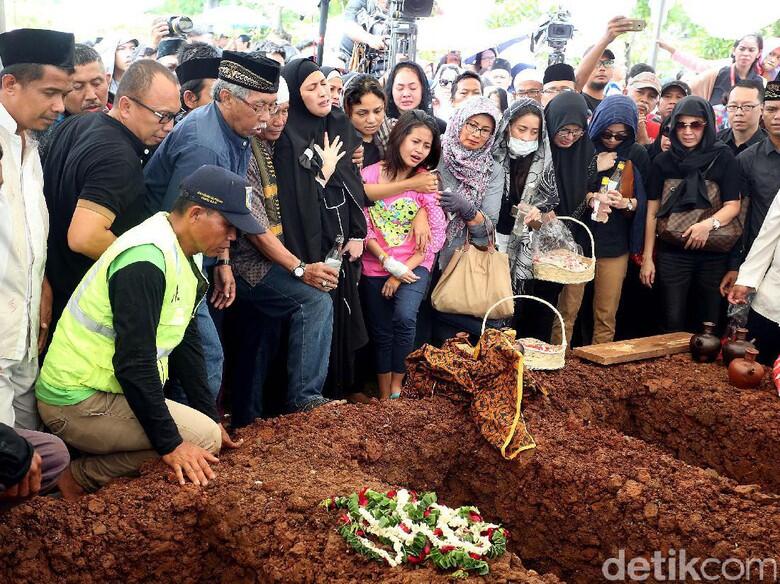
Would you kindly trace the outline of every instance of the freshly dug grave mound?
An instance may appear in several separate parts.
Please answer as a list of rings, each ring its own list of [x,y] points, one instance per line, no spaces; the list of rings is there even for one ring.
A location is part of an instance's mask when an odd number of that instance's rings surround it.
[[[701,364],[693,362],[689,355],[677,355],[667,358],[603,367],[586,363],[575,358],[568,361],[565,369],[554,372],[535,372],[534,377],[542,387],[546,388],[554,405],[563,411],[572,412],[584,420],[612,427],[618,431],[658,445],[675,456],[693,465],[712,469],[743,484],[759,484],[767,490],[780,494],[780,401],[767,374],[758,390],[739,390],[729,384],[726,370],[721,363]]]
[[[486,443],[462,407],[440,397],[360,406],[334,406],[263,422],[241,432],[248,442],[239,450],[223,456],[217,479],[206,488],[182,487],[165,482],[162,464],[153,465],[141,479],[117,482],[76,504],[40,499],[11,511],[0,522],[0,582],[242,582],[446,582],[447,578],[428,569],[388,568],[352,553],[336,531],[336,516],[317,506],[324,497],[349,493],[365,485],[379,490],[395,486],[438,491],[440,501],[447,505],[476,504],[487,519],[504,523],[511,530],[510,548],[539,571],[554,571],[573,583],[602,581],[601,563],[624,547],[628,558],[674,547],[705,557],[773,557],[780,548],[780,498],[747,488],[687,465],[638,440],[626,438],[611,429],[590,427],[538,396],[529,400],[525,416],[539,446],[508,462]],[[556,577],[527,572],[516,557],[509,554],[492,564],[488,582],[557,582]]]

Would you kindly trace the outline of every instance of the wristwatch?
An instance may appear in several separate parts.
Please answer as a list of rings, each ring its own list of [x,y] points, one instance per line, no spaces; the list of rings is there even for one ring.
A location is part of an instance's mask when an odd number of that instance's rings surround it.
[[[305,270],[306,264],[302,261],[290,271],[295,278],[299,279],[303,278]]]
[[[221,258],[217,259],[216,264],[218,266],[230,266],[231,262],[229,258],[225,259],[226,258]]]
[[[712,228],[713,230],[717,230],[721,227],[721,223],[720,222],[717,218],[713,217],[712,218]]]
[[[632,199],[629,198],[627,202],[626,209],[629,211],[633,211],[634,209],[634,207],[632,203]]]

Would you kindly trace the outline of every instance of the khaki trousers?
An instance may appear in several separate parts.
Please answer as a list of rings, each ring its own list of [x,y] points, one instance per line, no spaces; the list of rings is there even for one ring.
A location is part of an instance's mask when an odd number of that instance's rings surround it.
[[[614,340],[616,326],[616,315],[619,305],[623,282],[626,276],[628,261],[628,254],[613,258],[597,258],[595,268],[593,310],[594,324],[592,344],[606,343]],[[567,344],[570,340],[576,319],[581,306],[585,288],[585,284],[571,284],[566,285],[559,296],[557,307],[564,321],[566,332]],[[559,321],[555,319],[553,327],[552,336],[552,344],[561,344],[561,329]]]
[[[136,474],[141,465],[147,461],[159,457],[123,395],[104,392],[98,392],[82,402],[68,406],[54,406],[38,401],[38,407],[41,417],[48,428],[66,443],[86,455],[72,461],[70,468],[76,482],[89,492],[96,490],[114,478]],[[216,422],[194,409],[170,400],[166,400],[167,407],[184,441],[193,443],[216,455],[221,447],[221,430]]]

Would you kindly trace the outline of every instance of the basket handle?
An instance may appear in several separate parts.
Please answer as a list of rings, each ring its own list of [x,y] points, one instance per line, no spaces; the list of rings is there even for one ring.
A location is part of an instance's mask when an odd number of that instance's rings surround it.
[[[595,262],[595,243],[594,238],[591,231],[586,224],[577,219],[573,217],[567,216],[556,216],[555,219],[566,220],[571,221],[583,227],[587,233],[590,239],[591,245],[591,256],[593,261]]]
[[[494,309],[505,301],[516,299],[530,299],[542,303],[552,310],[557,317],[560,323],[562,334],[562,347],[565,349],[567,345],[565,324],[561,314],[554,306],[545,300],[531,295],[515,295],[503,298],[492,305],[488,310],[483,319],[481,332],[481,336],[485,331],[487,322],[489,315],[492,311]]]

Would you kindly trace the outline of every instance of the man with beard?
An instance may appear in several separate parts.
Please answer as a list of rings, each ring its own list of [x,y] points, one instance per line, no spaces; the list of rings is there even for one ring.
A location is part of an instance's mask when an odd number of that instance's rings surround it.
[[[612,78],[615,64],[615,54],[609,49],[605,49],[602,53],[594,69],[589,76],[585,86],[581,92],[586,101],[591,112],[594,112],[605,96],[605,90]],[[592,47],[588,52],[593,49]]]
[[[180,109],[178,87],[175,77],[165,67],[151,60],[142,60],[133,64],[124,75],[117,92],[113,109],[108,113],[73,116],[61,123],[55,131],[44,169],[45,193],[50,215],[49,254],[46,269],[54,293],[53,310],[55,323],[80,280],[94,262],[119,235],[138,224],[145,218],[143,164],[151,147],[160,143],[173,127],[173,119]]]

